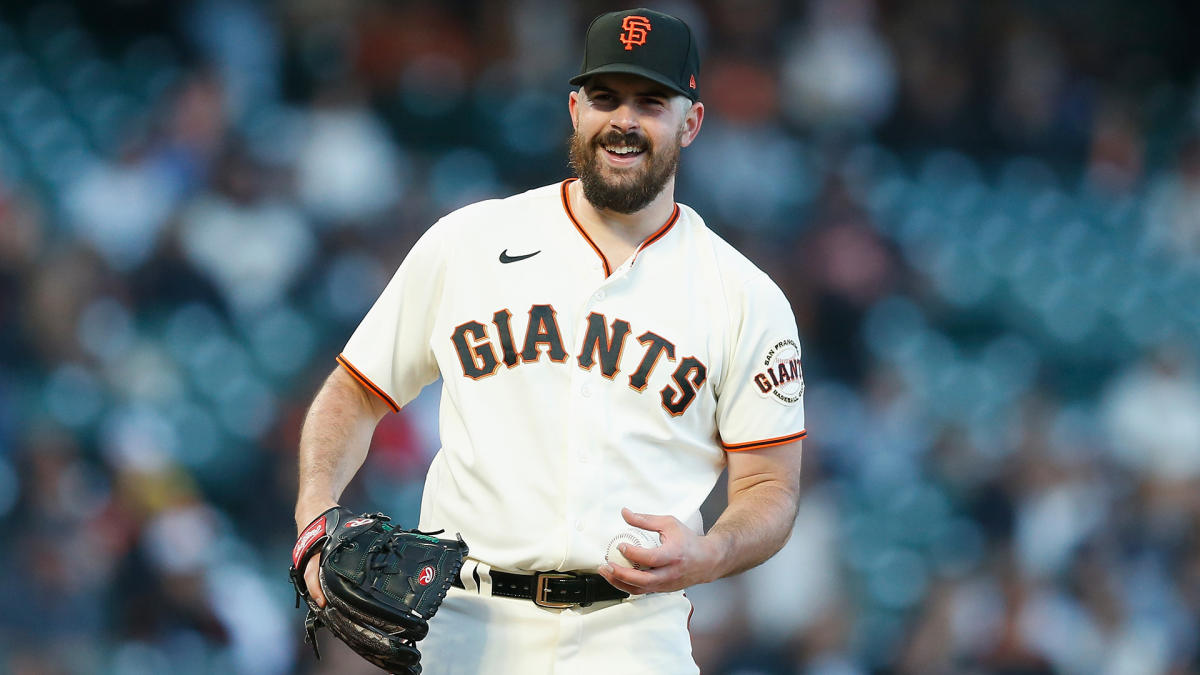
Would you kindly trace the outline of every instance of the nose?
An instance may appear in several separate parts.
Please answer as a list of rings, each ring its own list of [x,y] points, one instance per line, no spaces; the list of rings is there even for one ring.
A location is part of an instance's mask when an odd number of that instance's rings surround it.
[[[613,110],[609,121],[610,127],[624,133],[628,133],[639,128],[639,124],[632,104],[628,102],[623,102]]]

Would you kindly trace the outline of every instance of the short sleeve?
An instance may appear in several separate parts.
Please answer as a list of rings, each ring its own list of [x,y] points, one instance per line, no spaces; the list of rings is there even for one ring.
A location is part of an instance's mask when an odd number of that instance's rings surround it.
[[[354,332],[337,360],[364,386],[381,398],[394,412],[415,398],[422,388],[437,379],[438,371],[430,339],[443,291],[445,259],[442,242],[444,228],[440,222],[422,236],[412,248],[388,284]]]
[[[793,312],[785,296],[766,275],[759,275],[747,281],[731,303],[733,344],[731,350],[731,360],[717,393],[717,423],[722,447],[728,451],[757,449],[790,442],[804,437],[806,433],[803,405],[804,382],[801,364],[801,349]]]

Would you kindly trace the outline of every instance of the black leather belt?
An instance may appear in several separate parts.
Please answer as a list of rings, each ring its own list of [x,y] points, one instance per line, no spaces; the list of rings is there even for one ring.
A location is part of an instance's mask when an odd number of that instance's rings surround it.
[[[595,602],[628,598],[629,594],[614,587],[601,576],[596,574],[553,572],[539,572],[527,575],[490,570],[491,594],[495,596],[532,600],[538,606],[550,608],[567,608],[575,606],[588,606]],[[459,578],[455,578],[451,584],[457,587],[466,588]]]

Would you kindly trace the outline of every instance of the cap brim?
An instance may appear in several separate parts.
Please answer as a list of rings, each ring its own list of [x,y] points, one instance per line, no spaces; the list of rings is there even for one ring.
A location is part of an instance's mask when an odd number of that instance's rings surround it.
[[[696,92],[685,91],[676,83],[656,72],[647,68],[632,64],[622,64],[618,63],[600,66],[580,74],[570,79],[569,83],[573,85],[582,85],[592,76],[612,73],[636,75],[652,81],[692,100],[696,100]]]

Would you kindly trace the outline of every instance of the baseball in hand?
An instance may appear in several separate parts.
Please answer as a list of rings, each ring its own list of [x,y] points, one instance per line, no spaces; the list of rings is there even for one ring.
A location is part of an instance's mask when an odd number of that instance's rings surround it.
[[[645,548],[655,548],[661,545],[661,539],[659,533],[635,528],[630,528],[620,532],[611,539],[607,547],[605,558],[606,563],[620,565],[637,569],[643,569],[640,564],[629,561],[620,551],[618,547],[622,543]]]

